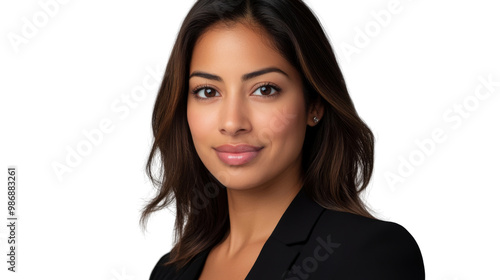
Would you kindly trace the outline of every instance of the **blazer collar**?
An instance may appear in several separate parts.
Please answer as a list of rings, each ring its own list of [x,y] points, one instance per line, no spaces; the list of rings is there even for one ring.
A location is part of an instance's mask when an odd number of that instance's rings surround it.
[[[300,252],[300,246],[291,246],[294,244],[306,241],[313,227],[320,215],[325,209],[310,198],[307,194],[303,186],[290,204],[282,216],[277,225],[268,239],[265,243],[258,257],[245,280],[264,279],[282,279]],[[177,280],[197,280],[197,276],[203,268],[206,259],[211,248],[208,248],[197,255],[186,267]]]

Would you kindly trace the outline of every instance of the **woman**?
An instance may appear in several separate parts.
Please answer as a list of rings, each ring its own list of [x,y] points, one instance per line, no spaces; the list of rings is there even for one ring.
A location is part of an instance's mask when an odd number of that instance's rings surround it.
[[[376,219],[368,212],[358,194],[366,188],[372,174],[374,137],[371,131],[356,113],[332,49],[316,17],[301,0],[199,0],[194,5],[183,22],[169,60],[164,78],[155,103],[152,122],[154,141],[147,165],[148,175],[158,187],[157,195],[144,207],[141,219],[143,225],[151,213],[166,207],[175,200],[176,206],[176,242],[171,251],[160,258],[153,270],[150,279],[403,279],[424,279],[424,267],[419,247],[411,235],[400,225]],[[153,157],[159,150],[161,161],[161,178],[155,179],[152,170]]]

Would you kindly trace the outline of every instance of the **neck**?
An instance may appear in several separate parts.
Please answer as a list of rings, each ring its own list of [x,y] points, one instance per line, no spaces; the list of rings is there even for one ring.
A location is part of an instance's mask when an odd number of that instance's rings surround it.
[[[229,255],[235,254],[245,247],[257,244],[263,245],[273,231],[283,214],[286,210],[303,185],[303,181],[299,178],[286,178],[278,183],[271,186],[255,188],[248,190],[241,190],[227,189],[230,226],[229,234],[226,239],[227,249]]]

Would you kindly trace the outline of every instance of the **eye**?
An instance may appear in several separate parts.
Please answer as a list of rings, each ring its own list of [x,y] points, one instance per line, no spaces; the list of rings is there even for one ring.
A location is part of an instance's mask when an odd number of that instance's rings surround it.
[[[269,83],[265,83],[265,84],[259,86],[256,91],[253,92],[256,93],[260,93],[262,97],[273,97],[279,93],[281,89],[278,87]]]
[[[192,94],[194,94],[194,97],[202,101],[207,101],[212,98],[219,94],[215,89],[207,85],[203,85],[196,88],[191,91]],[[265,98],[272,98],[277,97],[281,89],[277,86],[270,83],[266,83],[259,86],[253,93],[258,93],[255,95]],[[201,96],[204,93],[205,97]]]
[[[201,99],[208,99],[214,97],[215,94],[217,94],[217,91],[214,89],[210,87],[206,86],[202,86],[202,87],[195,88],[192,92],[196,98]],[[206,95],[206,97],[200,97],[199,95],[200,93]]]

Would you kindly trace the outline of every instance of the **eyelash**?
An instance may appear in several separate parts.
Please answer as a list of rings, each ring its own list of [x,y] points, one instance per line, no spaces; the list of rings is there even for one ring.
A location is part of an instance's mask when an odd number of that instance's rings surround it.
[[[281,92],[281,88],[274,84],[269,82],[267,82],[258,86],[254,92],[262,87],[269,86],[273,88],[276,92],[274,94],[270,95],[262,95],[258,97],[267,98],[274,98],[278,96]],[[207,84],[204,85],[198,86],[194,88],[191,92],[197,100],[206,101],[214,97],[210,97],[204,98],[198,96],[198,92],[203,89],[210,89],[214,90],[218,92],[217,90]]]

